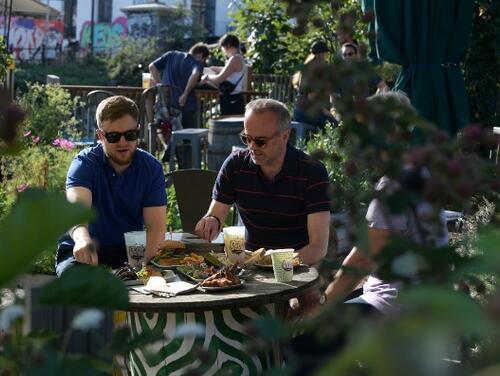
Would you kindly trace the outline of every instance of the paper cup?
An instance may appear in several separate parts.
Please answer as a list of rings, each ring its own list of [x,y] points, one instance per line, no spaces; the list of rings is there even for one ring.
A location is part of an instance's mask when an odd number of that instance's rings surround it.
[[[277,250],[270,250],[271,255],[273,270],[275,278],[277,282],[288,282],[292,281],[293,277],[293,259],[294,249],[281,249]]]
[[[146,235],[145,231],[134,231],[130,232],[124,233],[125,242],[127,253],[128,263],[134,267],[141,267],[143,262],[145,262],[146,239]]]
[[[242,264],[245,260],[245,226],[229,226],[224,228],[223,227],[224,243],[224,248],[227,258],[230,263],[237,264],[235,263]]]

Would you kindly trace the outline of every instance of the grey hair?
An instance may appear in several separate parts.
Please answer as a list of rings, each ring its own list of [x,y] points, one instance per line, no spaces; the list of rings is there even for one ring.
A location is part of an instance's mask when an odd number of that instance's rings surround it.
[[[400,90],[395,90],[397,91],[388,91],[373,95],[367,99],[371,101],[372,100],[379,101],[383,102],[391,99],[404,106],[409,108],[413,108],[413,107],[410,100],[408,96],[405,92]]]
[[[264,98],[260,98],[252,101],[247,104],[245,114],[250,112],[257,113],[271,112],[275,114],[279,123],[279,127],[281,131],[288,129],[290,125],[291,117],[288,109],[285,104],[279,101],[272,99]]]

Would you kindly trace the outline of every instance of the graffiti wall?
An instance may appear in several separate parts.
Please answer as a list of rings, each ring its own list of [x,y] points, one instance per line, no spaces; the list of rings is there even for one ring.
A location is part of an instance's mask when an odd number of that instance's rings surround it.
[[[154,36],[155,32],[153,26],[154,24],[152,15],[144,14],[131,14],[128,19],[128,30],[129,36],[136,39],[143,38],[148,38]]]
[[[12,17],[11,21],[9,37],[9,44],[13,51],[14,55],[17,60],[28,60],[32,59],[37,60],[41,59],[41,47],[44,42],[46,24],[45,19],[25,18]],[[49,21],[46,46],[46,58],[51,59],[56,57],[58,47],[62,46],[63,40],[64,26],[62,21],[58,20]],[[0,29],[3,33],[5,19],[2,15],[0,18]]]
[[[94,49],[97,50],[101,49],[104,50],[112,50],[120,46],[123,40],[127,35],[127,19],[124,17],[118,17],[111,23],[96,23],[94,26]],[[84,48],[90,48],[91,32],[91,21],[87,21],[83,24],[80,36],[80,46]]]

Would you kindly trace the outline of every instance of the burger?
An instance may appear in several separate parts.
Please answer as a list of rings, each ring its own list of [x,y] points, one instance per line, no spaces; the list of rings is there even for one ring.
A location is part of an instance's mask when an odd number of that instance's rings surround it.
[[[173,254],[178,253],[184,253],[186,248],[186,246],[182,241],[170,240],[165,240],[159,244],[159,254],[162,250],[164,254],[165,253],[169,253]]]

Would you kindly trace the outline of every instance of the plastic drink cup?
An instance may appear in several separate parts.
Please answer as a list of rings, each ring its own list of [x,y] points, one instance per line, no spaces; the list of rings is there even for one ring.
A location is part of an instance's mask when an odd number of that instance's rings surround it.
[[[131,266],[136,267],[140,267],[145,260],[146,242],[146,231],[133,231],[131,232],[124,233],[125,242],[127,253],[128,262]]]
[[[224,243],[224,248],[227,258],[230,263],[237,264],[235,263],[242,264],[245,259],[245,226],[229,226],[224,228],[223,227]]]
[[[276,250],[270,250],[271,255],[273,270],[275,278],[277,282],[288,282],[292,281],[293,277],[293,261],[294,249],[280,249]]]
[[[142,87],[146,89],[152,87],[151,82],[151,73],[142,73]]]

